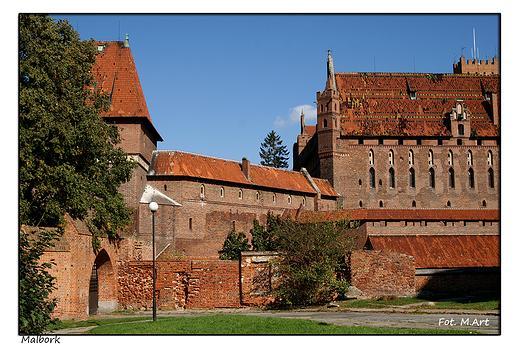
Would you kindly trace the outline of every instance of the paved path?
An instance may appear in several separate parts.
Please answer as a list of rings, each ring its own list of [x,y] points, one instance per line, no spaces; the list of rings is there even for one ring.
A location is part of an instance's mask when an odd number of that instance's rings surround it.
[[[336,309],[322,310],[281,311],[275,310],[263,310],[255,308],[225,309],[195,310],[187,310],[157,311],[157,317],[167,317],[194,316],[224,314],[234,314],[264,316],[299,319],[307,319],[339,325],[399,328],[442,329],[466,329],[488,334],[499,334],[499,322],[500,318],[498,310],[481,311],[473,310],[438,310],[423,308],[394,307],[382,310],[366,309],[352,309],[340,311]],[[124,313],[97,315],[92,318],[141,317],[145,320],[151,320],[151,311],[146,312]],[[56,331],[51,334],[65,335],[84,334],[95,326],[70,329]]]

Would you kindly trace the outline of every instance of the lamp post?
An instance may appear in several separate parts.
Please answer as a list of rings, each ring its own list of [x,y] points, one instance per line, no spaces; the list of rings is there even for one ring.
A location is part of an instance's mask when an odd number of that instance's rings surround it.
[[[155,211],[156,212],[158,208],[158,204],[155,202],[150,202],[149,204],[149,208],[152,213],[152,242],[153,250],[152,254],[153,266],[153,315],[153,321],[156,321],[156,286],[155,281],[156,277],[155,264]]]

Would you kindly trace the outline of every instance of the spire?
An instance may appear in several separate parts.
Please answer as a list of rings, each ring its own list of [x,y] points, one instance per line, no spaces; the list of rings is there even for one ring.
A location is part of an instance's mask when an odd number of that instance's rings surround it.
[[[307,135],[307,133],[305,123],[305,116],[302,108],[301,114],[301,118],[300,116],[301,122],[301,134],[303,135]]]
[[[331,55],[331,50],[327,50],[328,54],[327,61],[327,89],[336,89],[336,84],[334,70],[333,59]]]

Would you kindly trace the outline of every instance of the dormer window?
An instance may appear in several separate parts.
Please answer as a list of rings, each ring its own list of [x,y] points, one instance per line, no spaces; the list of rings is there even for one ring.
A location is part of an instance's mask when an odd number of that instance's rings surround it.
[[[410,90],[409,95],[411,100],[416,100],[417,98],[417,92],[412,90]]]
[[[457,102],[456,107],[452,109],[452,113],[453,119],[458,120],[466,120],[468,115],[467,109],[463,107],[463,101],[461,100],[457,100]]]

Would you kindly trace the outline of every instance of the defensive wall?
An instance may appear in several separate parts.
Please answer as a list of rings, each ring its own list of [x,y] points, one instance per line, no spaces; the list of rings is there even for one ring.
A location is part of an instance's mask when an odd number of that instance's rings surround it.
[[[41,258],[42,263],[52,260],[56,263],[51,269],[51,274],[55,276],[57,289],[51,295],[59,299],[53,315],[60,319],[87,319],[91,314],[111,312],[117,310],[144,310],[152,308],[153,289],[152,274],[152,249],[151,242],[130,238],[116,240],[100,239],[100,248],[93,250],[92,237],[85,224],[66,216],[68,222],[63,235]],[[157,309],[164,310],[183,308],[216,308],[220,307],[235,308],[247,306],[265,306],[274,303],[276,286],[282,278],[277,266],[278,254],[273,252],[243,252],[240,260],[222,260],[206,258],[187,258],[171,253],[158,251],[156,262],[156,287]],[[375,248],[375,250],[357,250],[349,253],[347,259],[350,269],[350,283],[363,292],[358,298],[368,298],[381,295],[414,296],[423,291],[460,291],[499,290],[500,274],[498,267],[474,267],[470,269],[421,269],[413,256]]]

